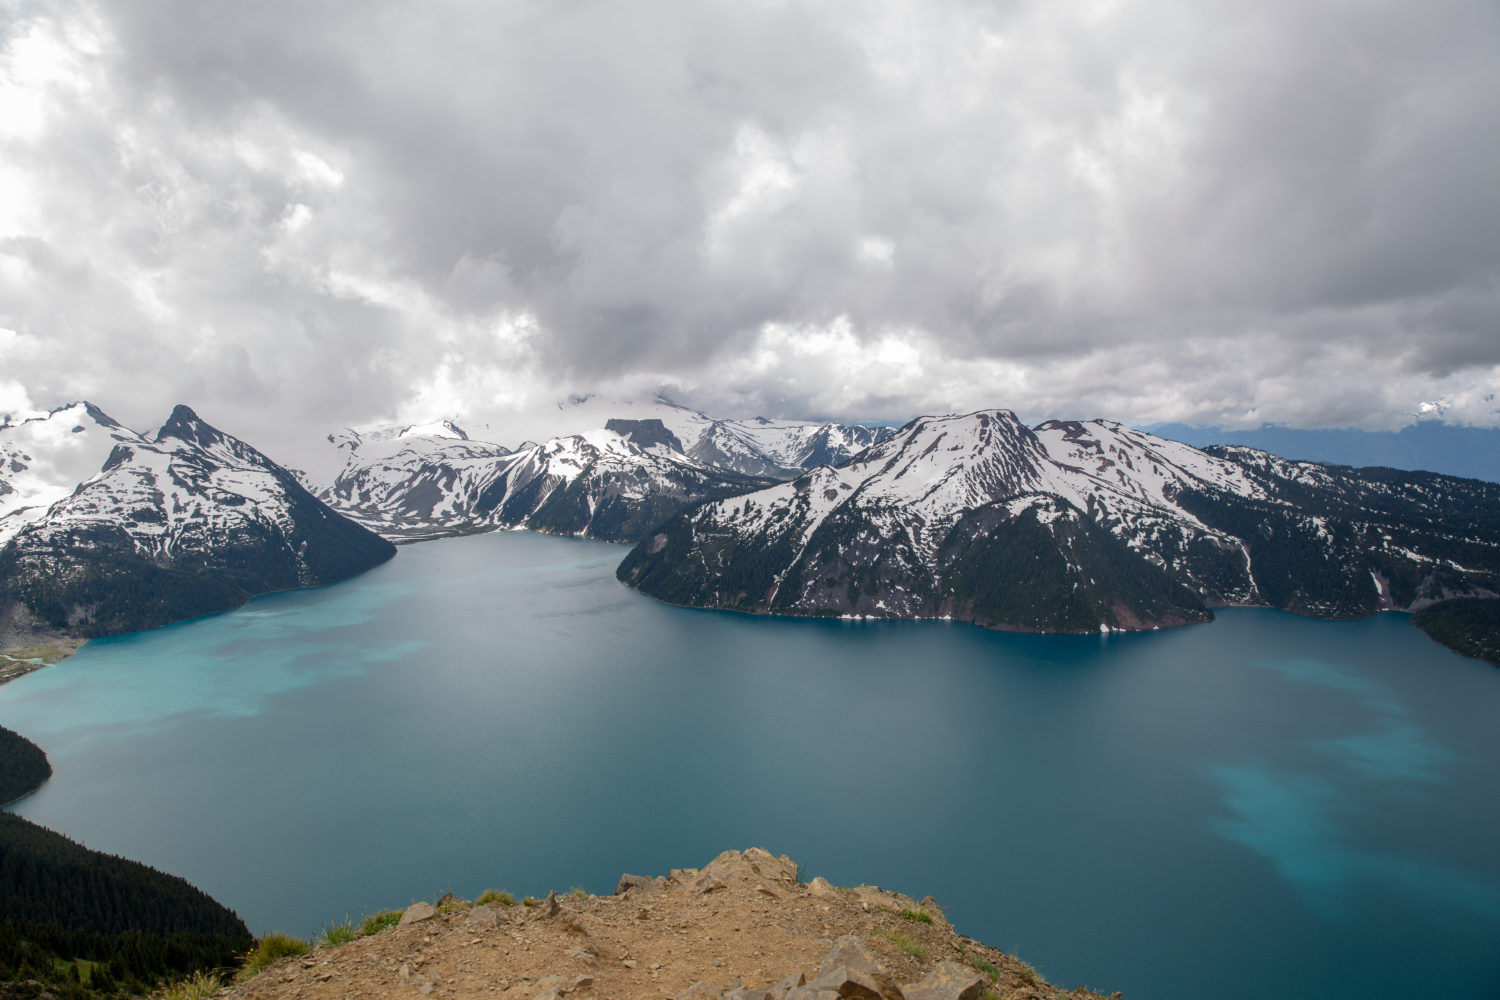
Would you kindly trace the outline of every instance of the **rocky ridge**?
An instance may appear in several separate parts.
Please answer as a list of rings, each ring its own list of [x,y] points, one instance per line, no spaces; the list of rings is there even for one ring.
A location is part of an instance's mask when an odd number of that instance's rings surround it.
[[[802,884],[795,861],[754,848],[723,853],[702,869],[679,869],[664,877],[623,876],[613,896],[552,895],[532,906],[473,905],[447,897],[436,906],[423,902],[407,907],[398,925],[370,936],[282,961],[220,995],[249,1000],[311,1000],[397,996],[531,1000],[1015,1000],[1105,999],[1086,988],[1067,992],[1044,981],[1024,962],[956,933],[931,897],[920,901],[870,885],[837,889],[820,877]]]

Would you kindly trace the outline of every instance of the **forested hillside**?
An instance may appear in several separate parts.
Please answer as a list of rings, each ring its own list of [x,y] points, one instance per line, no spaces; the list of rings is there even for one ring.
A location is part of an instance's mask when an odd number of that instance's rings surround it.
[[[35,744],[16,733],[0,725],[0,804],[9,803],[33,791],[52,775],[51,767],[44,752]]]
[[[32,979],[63,996],[113,995],[121,991],[139,993],[164,980],[181,978],[196,970],[230,965],[251,946],[252,938],[243,922],[232,912],[183,880],[139,863],[93,851],[65,837],[9,813],[0,813],[0,980],[21,986]]]

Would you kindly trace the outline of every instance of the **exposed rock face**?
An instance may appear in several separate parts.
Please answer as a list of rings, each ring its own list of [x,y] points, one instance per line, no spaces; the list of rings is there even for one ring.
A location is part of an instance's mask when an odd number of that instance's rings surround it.
[[[988,626],[1033,631],[1137,629],[1207,620],[1214,605],[1266,605],[1322,617],[1360,617],[1382,609],[1414,609],[1443,597],[1500,594],[1500,485],[1428,474],[1322,466],[1238,448],[1200,450],[1104,421],[1047,423],[1029,429],[1007,410],[919,419],[842,467],[816,469],[790,482],[686,511],[662,525],[620,564],[619,579],[670,603],[756,612],[889,618],[946,617]]]
[[[920,902],[870,886],[839,890],[823,882],[819,892],[799,882],[796,863],[759,849],[721,854],[701,870],[680,868],[661,880],[625,875],[615,896],[553,898],[557,905],[470,908],[462,903],[441,907],[433,917],[274,965],[249,982],[229,989],[227,996],[275,1000],[402,996],[417,992],[453,997],[500,997],[517,1000],[982,1000],[988,993],[1001,1000],[1053,998],[1063,995],[1022,962],[954,932],[931,899]],[[1067,996],[1104,1000],[1099,994],[1080,989]],[[495,914],[476,921],[480,908]]]

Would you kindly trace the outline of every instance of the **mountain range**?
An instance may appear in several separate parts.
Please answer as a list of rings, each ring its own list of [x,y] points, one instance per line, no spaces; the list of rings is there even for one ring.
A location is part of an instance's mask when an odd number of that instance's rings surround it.
[[[917,418],[902,428],[760,419],[723,421],[661,399],[620,407],[583,398],[566,402],[560,423],[602,417],[602,427],[512,446],[474,439],[451,420],[330,433],[323,471],[294,473],[181,406],[152,434],[126,429],[88,402],[0,425],[0,644],[52,634],[90,637],[150,627],[239,605],[258,593],[335,582],[391,558],[394,542],[515,527],[636,544],[617,570],[622,582],[671,603],[763,613],[890,618],[939,617],[1014,630],[1075,632],[1160,627],[1209,620],[1217,606],[1269,606],[1324,618],[1362,617],[1383,609],[1420,611],[1419,624],[1451,647],[1492,660],[1500,646],[1500,484],[1428,473],[1318,464],[1238,446],[1195,447],[1108,421],[1051,421],[1029,428],[1007,410]]]
[[[1206,620],[1217,605],[1266,605],[1324,618],[1362,617],[1383,609],[1409,610],[1457,597],[1493,597],[1500,593],[1500,485],[1433,474],[1319,465],[1239,447],[1195,448],[1106,421],[1051,421],[1029,429],[1007,410],[993,410],[958,416],[919,418],[840,468],[819,468],[792,481],[686,511],[668,521],[624,559],[617,574],[626,583],[670,603],[778,614],[953,618],[991,627],[1032,631],[1138,629]]]

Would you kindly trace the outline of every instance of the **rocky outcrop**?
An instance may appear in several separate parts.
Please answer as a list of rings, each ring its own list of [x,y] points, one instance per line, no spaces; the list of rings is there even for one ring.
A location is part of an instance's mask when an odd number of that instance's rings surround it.
[[[413,904],[395,928],[281,962],[227,992],[227,996],[276,1000],[399,996],[498,997],[510,1000],[1029,1000],[1104,997],[1083,988],[1069,994],[1045,982],[1024,962],[956,933],[931,897],[920,901],[873,886],[837,888],[820,878],[803,884],[796,862],[757,848],[723,853],[701,869],[677,869],[662,877],[623,875],[613,896],[554,895],[528,906],[475,905],[457,901]]]

